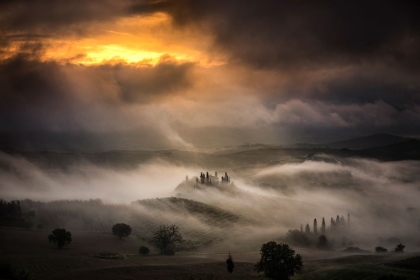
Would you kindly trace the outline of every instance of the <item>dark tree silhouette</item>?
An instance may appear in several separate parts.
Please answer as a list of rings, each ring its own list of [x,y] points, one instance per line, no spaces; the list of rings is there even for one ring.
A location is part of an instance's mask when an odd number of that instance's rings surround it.
[[[112,228],[112,232],[114,236],[115,234],[120,239],[123,237],[128,237],[131,233],[132,230],[130,226],[126,224],[122,223],[117,223],[119,224],[115,224]]]
[[[317,248],[325,250],[330,248],[329,247],[328,241],[325,235],[320,235],[322,236],[319,236],[317,244]]]
[[[343,215],[340,219],[340,224],[341,226],[345,226],[345,219]]]
[[[158,230],[154,233],[154,235],[152,239],[152,242],[161,252],[163,254],[170,249],[173,251],[173,248],[168,248],[171,247],[174,243],[183,241],[182,236],[179,232],[179,228],[175,225],[161,225]]]
[[[296,245],[306,247],[307,247],[311,245],[310,239],[309,239],[307,234],[301,231],[297,230],[289,230],[286,235],[286,240],[294,245]]]
[[[334,221],[333,217],[331,217],[330,226],[331,230],[333,230],[336,225],[335,221]]]
[[[35,212],[33,211],[22,212],[20,201],[13,201],[7,202],[0,199],[0,226],[30,228],[34,225],[31,221],[35,216]]]
[[[388,251],[386,248],[379,246],[377,247],[375,247],[375,252],[378,253],[384,253]]]
[[[139,249],[139,254],[144,255],[145,255],[149,254],[149,250],[150,251],[148,247],[144,246],[141,246]]]
[[[234,268],[234,263],[231,255],[229,252],[228,259],[226,260],[227,268],[227,269],[229,273],[232,273]]]
[[[52,234],[51,233],[48,237],[49,242],[53,242],[53,243],[57,244],[58,248],[61,248],[66,245],[70,244],[72,240],[71,236],[72,236],[70,232],[63,228],[58,228],[54,230],[53,229]]]
[[[25,270],[21,269],[20,267],[16,267],[9,263],[10,262],[5,262],[0,259],[0,279],[22,280],[29,280],[30,278],[29,274],[27,274]]]
[[[261,257],[260,261],[256,264],[255,269],[258,272],[263,272],[265,276],[274,279],[287,280],[296,273],[300,272],[303,266],[301,255],[297,254],[295,256],[295,251],[286,244],[278,243],[272,241],[262,245],[261,250],[260,248]]]
[[[399,244],[398,244],[395,249],[395,252],[403,253],[404,251],[405,245]]]
[[[322,219],[321,233],[325,235],[326,231],[326,226],[324,216]]]

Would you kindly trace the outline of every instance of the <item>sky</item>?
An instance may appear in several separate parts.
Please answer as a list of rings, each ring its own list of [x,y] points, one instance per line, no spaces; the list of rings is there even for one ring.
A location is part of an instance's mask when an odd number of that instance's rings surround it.
[[[102,1],[61,0],[0,1],[0,148],[67,150],[160,149],[172,148],[197,149],[254,143],[283,144],[297,142],[321,143],[378,133],[386,133],[420,138],[420,4],[416,1],[279,1],[142,0]]]

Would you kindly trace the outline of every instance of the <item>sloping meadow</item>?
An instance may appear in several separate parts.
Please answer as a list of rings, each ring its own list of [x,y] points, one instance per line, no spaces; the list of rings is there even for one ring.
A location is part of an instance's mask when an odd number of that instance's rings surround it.
[[[371,250],[385,240],[398,240],[406,244],[408,250],[420,247],[417,237],[420,230],[420,206],[418,202],[420,197],[420,161],[384,162],[359,158],[343,158],[335,156],[318,154],[310,159],[292,159],[241,166],[239,162],[228,171],[233,183],[214,186],[203,185],[198,188],[176,188],[188,174],[190,181],[195,182],[195,176],[206,169],[190,162],[180,164],[155,158],[130,168],[115,168],[84,162],[73,164],[63,169],[46,169],[24,158],[2,154],[0,197],[6,200],[18,199],[22,201],[22,208],[26,211],[35,210],[34,227],[48,229],[59,227],[80,231],[110,232],[114,223],[126,223],[133,227],[132,235],[147,241],[160,224],[177,224],[187,242],[184,249],[190,250],[212,246],[255,251],[262,242],[269,240],[284,240],[288,230],[298,230],[308,224],[313,233],[313,220],[317,219],[319,230],[323,217],[329,229],[331,216],[335,221],[337,215],[345,219],[347,229],[338,236],[326,235],[338,245],[344,237],[354,244]],[[258,159],[258,150],[252,156]],[[226,170],[218,170],[220,174]]]

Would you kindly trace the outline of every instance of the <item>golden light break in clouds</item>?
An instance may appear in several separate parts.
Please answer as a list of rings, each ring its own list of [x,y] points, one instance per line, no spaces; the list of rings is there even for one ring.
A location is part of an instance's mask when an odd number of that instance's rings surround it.
[[[147,16],[135,16],[120,18],[114,22],[108,22],[94,23],[84,27],[83,35],[75,33],[63,36],[55,35],[31,36],[25,37],[18,34],[12,35],[18,38],[3,52],[2,60],[12,56],[17,52],[22,50],[23,45],[29,42],[41,42],[44,47],[40,56],[41,61],[48,61],[52,60],[61,63],[66,63],[88,65],[113,64],[135,64],[139,66],[156,65],[163,57],[168,57],[179,62],[192,62],[204,67],[209,67],[223,64],[222,58],[208,53],[212,40],[211,36],[193,28],[175,29],[171,23],[171,17],[164,13],[157,13]]]

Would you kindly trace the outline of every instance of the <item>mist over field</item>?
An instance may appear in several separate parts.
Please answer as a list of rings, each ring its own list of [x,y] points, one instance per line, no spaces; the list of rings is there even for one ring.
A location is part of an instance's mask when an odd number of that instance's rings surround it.
[[[0,279],[37,280],[131,279],[188,280],[266,279],[369,280],[419,280],[420,270],[420,7],[418,1],[361,1],[185,0],[66,0],[0,1]],[[273,248],[275,258],[265,258]]]
[[[78,162],[63,169],[46,170],[39,166],[23,158],[0,153],[0,164],[8,166],[7,170],[1,168],[0,175],[2,179],[0,196],[7,200],[28,198],[45,202],[55,200],[73,200],[100,199],[108,203],[129,203],[135,199],[151,198],[168,195],[180,179],[193,172],[186,167],[173,165],[161,160],[154,160],[129,169],[115,169],[108,167],[98,166],[85,161]]]
[[[351,240],[354,245],[371,250],[379,244],[387,245],[387,239],[394,238],[408,245],[408,251],[420,248],[418,237],[420,229],[420,212],[418,200],[420,193],[420,161],[400,161],[382,162],[378,160],[339,156],[320,153],[308,159],[288,160],[281,162],[259,162],[243,165],[233,160],[225,170],[218,170],[220,174],[229,173],[233,183],[217,187],[205,185],[198,189],[187,187],[186,175],[192,183],[200,173],[206,171],[202,165],[196,163],[196,157],[181,161],[171,158],[151,157],[129,166],[117,166],[95,163],[86,159],[74,161],[67,166],[47,168],[35,160],[30,160],[24,156],[0,153],[0,197],[5,200],[21,200],[23,208],[36,211],[36,222],[48,228],[64,226],[70,230],[107,232],[112,225],[118,222],[125,222],[132,225],[135,233],[141,238],[149,238],[153,229],[160,224],[178,224],[192,248],[217,251],[223,248],[238,251],[257,250],[263,240],[285,240],[288,230],[299,229],[308,224],[313,231],[313,219],[317,219],[320,228],[323,216],[329,228],[331,217],[350,215],[351,222],[347,226],[345,233],[333,237],[330,241],[338,247],[342,246],[342,237]],[[201,156],[205,158],[218,156],[209,154]],[[232,157],[241,157],[240,153],[234,153]]]

